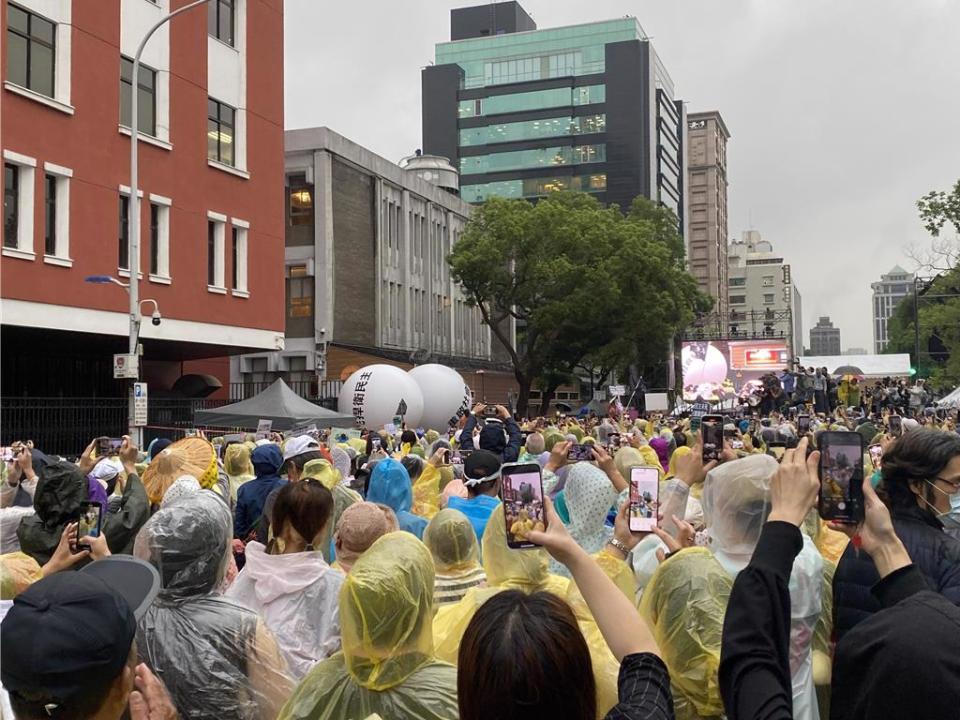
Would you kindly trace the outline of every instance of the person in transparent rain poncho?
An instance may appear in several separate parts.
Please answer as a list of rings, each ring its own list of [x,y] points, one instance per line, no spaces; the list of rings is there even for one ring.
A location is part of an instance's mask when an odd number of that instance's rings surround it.
[[[294,686],[274,637],[255,612],[219,594],[230,551],[232,524],[227,502],[206,489],[183,498],[158,511],[142,528],[135,542],[134,555],[151,563],[159,571],[162,589],[137,626],[138,655],[164,682],[182,718],[194,720],[237,718],[241,720],[273,720]]]
[[[430,551],[410,533],[401,531],[387,534],[376,541],[354,564],[340,592],[340,615],[342,631],[342,651],[319,663],[307,674],[281,712],[280,720],[339,720],[343,718],[366,718],[375,713],[392,720],[452,720],[458,717],[456,668],[434,657],[432,632],[434,568]]]
[[[686,549],[667,559],[655,572],[643,594],[639,610],[651,626],[670,673],[677,720],[717,718],[725,716],[717,679],[724,614],[735,577],[749,562],[770,508],[769,495],[770,480],[779,467],[777,461],[767,455],[755,455],[719,465],[707,474],[702,499],[709,546]],[[804,547],[795,560],[789,583],[791,604],[790,665],[793,687],[794,718],[798,720],[818,720],[819,715],[812,675],[812,647],[814,632],[822,612],[824,562],[809,536],[803,535]]]

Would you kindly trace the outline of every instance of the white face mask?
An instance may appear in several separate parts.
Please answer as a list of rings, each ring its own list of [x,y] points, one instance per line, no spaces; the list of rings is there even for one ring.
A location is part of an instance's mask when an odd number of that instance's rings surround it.
[[[926,483],[939,492],[947,496],[950,503],[950,509],[944,512],[939,511],[937,508],[924,499],[923,500],[935,514],[937,518],[944,524],[945,528],[952,529],[960,528],[960,489],[952,493],[948,493],[940,488],[933,482],[927,480]]]

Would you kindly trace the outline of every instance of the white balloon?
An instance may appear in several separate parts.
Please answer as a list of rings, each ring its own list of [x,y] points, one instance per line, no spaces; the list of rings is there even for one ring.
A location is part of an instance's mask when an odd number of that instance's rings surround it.
[[[407,373],[420,387],[424,401],[424,409],[421,418],[420,426],[426,429],[432,429],[442,433],[462,415],[469,412],[472,398],[472,394],[461,375],[451,368],[440,364],[424,364],[414,368]]]
[[[386,364],[374,364],[357,370],[345,381],[340,392],[338,403],[339,412],[353,415],[356,426],[377,429],[393,422],[396,415],[401,415],[408,428],[419,427],[423,410],[423,396],[417,383],[402,369]]]

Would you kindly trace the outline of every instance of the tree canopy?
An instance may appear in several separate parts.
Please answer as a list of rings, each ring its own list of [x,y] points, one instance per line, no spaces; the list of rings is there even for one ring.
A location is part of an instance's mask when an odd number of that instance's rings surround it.
[[[676,331],[690,322],[694,311],[710,306],[683,267],[684,246],[673,213],[640,197],[625,215],[617,206],[605,207],[589,194],[556,193],[533,204],[524,200],[492,199],[476,210],[448,259],[453,277],[463,286],[468,302],[478,307],[485,322],[507,350],[520,388],[517,411],[525,415],[532,383],[537,380],[558,384],[587,358],[600,365],[622,366],[646,356],[664,358]],[[516,343],[509,332],[511,321],[517,323]]]

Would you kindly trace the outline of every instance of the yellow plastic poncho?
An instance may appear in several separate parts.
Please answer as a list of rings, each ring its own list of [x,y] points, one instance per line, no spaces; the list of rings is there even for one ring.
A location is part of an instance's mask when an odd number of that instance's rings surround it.
[[[572,581],[548,573],[548,558],[546,551],[537,549],[512,550],[507,546],[503,508],[500,504],[492,513],[482,539],[482,556],[488,587],[470,589],[461,601],[439,609],[433,623],[434,643],[437,657],[451,663],[457,663],[460,643],[466,629],[477,610],[486,600],[503,590],[518,590],[529,594],[539,591],[550,592],[567,600],[576,615],[582,632],[590,650],[596,685],[598,717],[603,717],[617,702],[617,685],[619,664],[611,653],[576,586]],[[602,551],[595,558],[604,570],[617,581],[625,577],[632,584],[627,565]]]
[[[646,587],[640,603],[640,612],[650,626],[669,671],[677,720],[691,720],[723,718],[724,710],[717,679],[719,665],[723,619],[734,581],[706,548],[690,548],[671,557],[659,567]]]
[[[480,567],[479,556],[479,547],[473,527],[468,518],[458,510],[444,508],[433,518],[425,530],[423,540],[432,555],[436,572],[448,576],[460,575]]]
[[[304,678],[280,713],[280,719],[338,720],[342,718],[365,718],[374,713],[393,719],[453,720],[458,717],[456,668],[434,658],[432,630],[434,568],[430,552],[410,533],[392,532],[378,539],[356,563],[345,581],[340,593],[340,617],[342,629],[342,651],[321,662]]]
[[[232,444],[225,450],[224,461],[224,469],[229,479],[231,502],[235,506],[237,499],[237,493],[240,486],[255,477],[254,471],[250,459],[250,451],[244,444]]]

